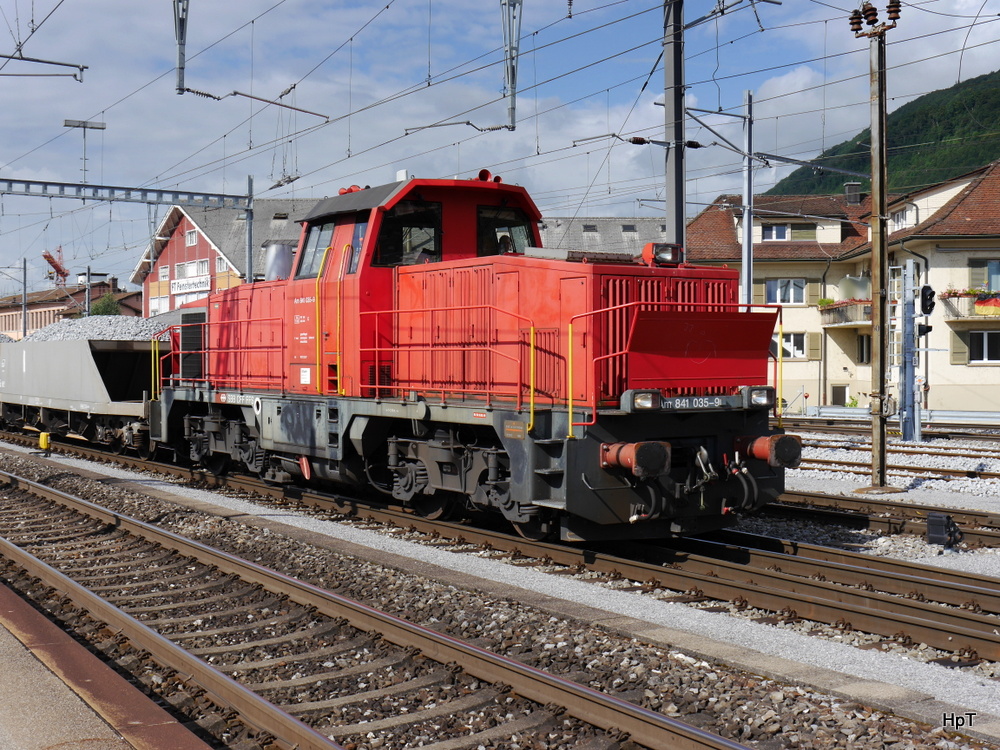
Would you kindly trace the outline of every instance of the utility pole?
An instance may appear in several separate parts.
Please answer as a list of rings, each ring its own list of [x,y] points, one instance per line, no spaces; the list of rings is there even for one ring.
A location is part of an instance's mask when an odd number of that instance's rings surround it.
[[[176,92],[179,96],[185,92],[185,84],[184,80],[186,61],[186,44],[189,0],[174,0],[175,39],[177,43]]]
[[[664,0],[664,25],[663,46],[665,97],[664,101],[666,146],[665,168],[666,184],[666,232],[664,242],[683,246],[685,242],[685,215],[686,205],[684,149],[685,143],[684,66],[684,41],[683,0]]]
[[[503,13],[503,34],[505,50],[504,85],[504,94],[508,99],[508,122],[507,129],[511,131],[515,130],[516,126],[517,69],[519,61],[519,46],[521,22],[521,12],[522,0],[501,0],[501,6]]]
[[[753,93],[747,89],[744,93],[744,127],[743,204],[742,218],[743,232],[741,274],[741,302],[747,305],[753,304],[753,218],[754,199],[753,162]]]
[[[868,2],[850,15],[850,27],[857,37],[868,37],[870,46],[871,152],[871,222],[872,244],[871,268],[872,288],[872,356],[871,379],[872,453],[872,489],[886,489],[887,464],[886,457],[887,427],[889,400],[887,392],[889,327],[888,302],[889,271],[885,224],[887,207],[886,192],[887,173],[886,158],[886,81],[885,33],[895,27],[900,14],[900,0],[890,0],[886,7],[889,23],[879,22],[877,9]],[[862,21],[871,28],[867,31],[862,31]]]

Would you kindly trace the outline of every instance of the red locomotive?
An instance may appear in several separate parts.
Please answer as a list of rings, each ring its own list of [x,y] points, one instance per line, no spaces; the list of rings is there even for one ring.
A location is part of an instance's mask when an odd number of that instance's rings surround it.
[[[173,334],[161,390],[150,406],[150,440],[184,451],[216,472],[238,463],[274,482],[329,480],[376,488],[429,517],[477,509],[501,513],[524,534],[578,540],[689,534],[725,525],[731,511],[754,511],[783,491],[783,469],[798,464],[799,440],[768,429],[775,390],[767,384],[768,351],[777,310],[751,311],[737,304],[738,274],[730,269],[686,265],[675,246],[649,245],[640,259],[555,252],[540,248],[537,208],[525,190],[484,173],[472,181],[417,179],[371,188],[351,188],[318,203],[304,220],[301,240],[285,279],[245,284],[189,306]]]

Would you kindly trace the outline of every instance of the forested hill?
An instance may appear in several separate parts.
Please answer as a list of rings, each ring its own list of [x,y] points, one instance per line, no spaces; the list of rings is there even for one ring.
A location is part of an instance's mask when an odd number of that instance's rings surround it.
[[[900,107],[887,117],[888,163],[888,191],[895,193],[904,193],[966,173],[1000,158],[1000,70],[927,94]],[[858,179],[837,173],[815,173],[810,167],[801,167],[779,182],[765,194],[776,195],[807,194],[833,194],[842,191],[844,182]],[[813,161],[818,164],[870,174],[870,130],[866,129],[850,140],[830,148]],[[861,179],[863,190],[869,190],[869,181]]]

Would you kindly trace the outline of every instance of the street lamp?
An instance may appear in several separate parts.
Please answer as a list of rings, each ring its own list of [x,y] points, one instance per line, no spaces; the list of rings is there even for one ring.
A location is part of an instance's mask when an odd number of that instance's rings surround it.
[[[82,167],[83,176],[82,183],[86,183],[87,162],[86,149],[86,134],[88,129],[93,129],[102,130],[106,129],[106,123],[102,122],[73,120],[68,119],[64,121],[64,127],[81,128],[83,133],[83,169]]]
[[[868,37],[870,41],[871,159],[871,221],[872,243],[871,269],[872,287],[872,356],[871,379],[872,453],[872,489],[885,491],[887,470],[886,461],[886,426],[891,404],[887,391],[889,324],[888,305],[888,280],[889,272],[885,225],[887,207],[886,192],[887,175],[886,152],[886,81],[885,33],[896,26],[900,13],[900,0],[890,0],[886,8],[888,23],[879,22],[877,9],[868,1],[850,15],[850,27],[856,37]],[[863,25],[870,28],[863,31]]]

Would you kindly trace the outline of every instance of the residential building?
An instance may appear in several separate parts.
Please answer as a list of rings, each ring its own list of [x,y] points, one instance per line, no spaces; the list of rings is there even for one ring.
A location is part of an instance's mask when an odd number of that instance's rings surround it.
[[[932,329],[919,340],[920,358],[919,378],[925,409],[1000,411],[1000,165],[998,161],[968,174],[904,195],[890,197],[887,251],[890,265],[890,395],[899,396],[901,270],[907,259],[915,260],[917,286],[929,285],[939,297],[933,313],[924,320]],[[755,196],[754,239],[754,303],[782,303],[782,395],[792,412],[809,405],[867,405],[871,382],[871,315],[869,207],[867,198],[850,189],[842,196]],[[741,264],[742,229],[738,196],[722,196],[692,221],[688,228],[688,259],[694,262],[723,262],[738,268]]]
[[[142,287],[144,294],[144,315],[150,316],[174,310],[184,304],[242,283],[246,273],[247,228],[245,211],[234,208],[196,208],[173,206],[161,221],[153,238],[134,269],[130,282]],[[285,257],[298,244],[300,232],[299,220],[317,203],[316,198],[296,199],[258,199],[254,201],[253,230],[253,262],[255,278],[264,276],[270,247],[285,248]]]

